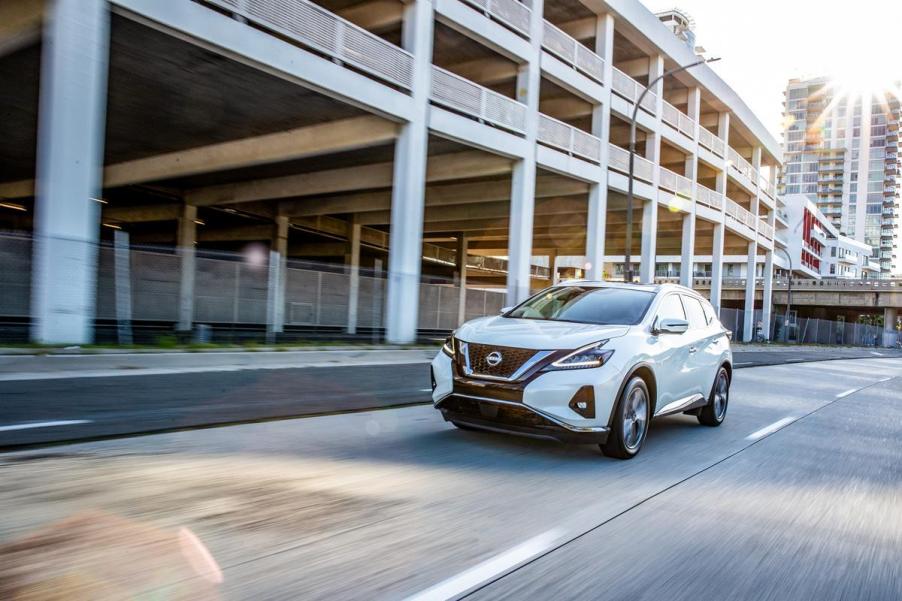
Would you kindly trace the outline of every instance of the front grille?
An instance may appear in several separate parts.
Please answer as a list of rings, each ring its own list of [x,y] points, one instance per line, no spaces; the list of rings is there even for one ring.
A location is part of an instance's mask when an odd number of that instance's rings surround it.
[[[473,343],[467,343],[470,369],[473,375],[481,375],[504,378],[509,378],[527,361],[538,351],[534,350]],[[501,354],[501,362],[493,366],[488,363],[487,357],[494,352]]]
[[[553,424],[541,416],[525,408],[482,402],[460,397],[452,396],[441,403],[442,411],[455,415],[477,419],[482,421],[504,425],[527,427],[553,427]]]

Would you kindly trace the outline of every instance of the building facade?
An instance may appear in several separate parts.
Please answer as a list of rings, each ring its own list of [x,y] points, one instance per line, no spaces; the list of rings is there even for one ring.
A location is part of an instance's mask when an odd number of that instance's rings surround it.
[[[705,64],[660,80],[665,70],[699,61],[695,51],[636,0],[471,1],[467,0],[362,1],[306,0],[58,0],[21,4],[38,7],[0,45],[4,73],[15,73],[10,103],[34,120],[3,120],[1,162],[0,195],[18,207],[15,217],[0,216],[33,232],[29,314],[35,342],[88,342],[96,308],[98,241],[110,240],[112,230],[129,232],[132,243],[167,244],[176,251],[180,276],[170,304],[178,329],[190,329],[210,303],[199,304],[197,251],[250,241],[269,250],[268,323],[278,334],[291,313],[292,291],[285,288],[285,259],[325,258],[346,269],[353,292],[359,268],[386,266],[385,337],[392,342],[411,342],[422,328],[422,277],[435,266],[423,255],[450,257],[464,310],[468,286],[503,286],[512,305],[549,282],[549,269],[536,269],[535,256],[552,266],[558,256],[584,257],[581,271],[590,278],[613,277],[625,261],[628,221],[632,221],[632,255],[639,280],[653,282],[659,265],[680,263],[680,281],[689,286],[699,270],[711,278],[710,299],[719,307],[725,257],[737,257],[763,274],[764,310],[769,311],[775,248],[787,243],[774,236],[783,209],[775,187],[782,149],[738,95]],[[630,120],[635,111],[638,130],[634,176],[635,206],[628,216],[626,201]],[[506,273],[477,272],[472,258],[503,258]],[[350,332],[358,319],[356,294],[343,295]],[[37,139],[33,162],[12,143]],[[755,307],[755,279],[748,280],[745,306]]]
[[[873,258],[879,262],[881,278],[902,270],[899,247],[899,139],[900,101],[896,92],[865,94],[850,93],[835,86],[828,78],[790,79],[785,92],[784,169],[781,185],[785,194],[806,194],[838,231],[873,248]]]

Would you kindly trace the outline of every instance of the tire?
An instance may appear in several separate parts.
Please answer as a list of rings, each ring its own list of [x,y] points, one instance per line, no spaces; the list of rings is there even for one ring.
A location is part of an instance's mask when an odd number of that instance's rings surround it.
[[[697,416],[698,421],[703,425],[711,427],[716,427],[721,425],[725,418],[727,410],[729,398],[730,377],[725,367],[721,367],[718,372],[717,376],[712,387],[708,402],[699,412]]]
[[[621,459],[631,459],[639,453],[646,437],[651,416],[651,401],[647,386],[644,380],[638,376],[633,376],[624,388],[616,406],[611,431],[606,442],[600,446],[602,452],[605,456]]]

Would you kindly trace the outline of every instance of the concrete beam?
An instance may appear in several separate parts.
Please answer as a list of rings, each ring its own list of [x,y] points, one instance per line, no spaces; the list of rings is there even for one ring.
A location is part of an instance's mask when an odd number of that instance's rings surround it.
[[[5,2],[0,2],[0,57],[39,41],[44,15],[45,4],[44,0],[10,0]]]
[[[195,189],[187,192],[185,200],[199,206],[217,205],[317,195],[374,188],[391,188],[393,181],[393,162],[380,163],[229,184]],[[431,158],[427,166],[426,182],[444,181],[464,177],[478,177],[509,173],[511,169],[511,160],[474,150]]]
[[[162,203],[164,204],[134,206],[128,207],[104,206],[102,213],[103,220],[107,222],[138,223],[145,222],[166,221],[170,221],[182,218],[182,204],[178,203]]]
[[[392,141],[397,135],[397,124],[375,116],[362,116],[255,137],[236,140],[110,165],[104,168],[103,187],[109,188],[269,163],[278,162],[366,147]],[[34,195],[34,180],[0,183],[0,196],[14,198]],[[199,207],[205,204],[188,199],[189,203]]]
[[[427,208],[424,217],[425,223],[448,221],[498,219],[503,219],[509,217],[510,205],[506,200],[499,202],[487,202],[433,207]],[[587,205],[585,199],[560,198],[556,198],[536,203],[534,215],[552,216],[572,214],[586,215]],[[364,213],[360,215],[360,222],[367,225],[386,225],[390,223],[390,214],[386,211]]]

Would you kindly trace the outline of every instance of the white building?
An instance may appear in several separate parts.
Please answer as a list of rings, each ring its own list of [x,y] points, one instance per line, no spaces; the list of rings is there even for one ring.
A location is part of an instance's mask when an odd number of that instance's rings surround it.
[[[532,270],[533,257],[581,256],[587,277],[618,277],[625,259],[629,119],[639,103],[632,255],[641,281],[653,281],[662,265],[679,266],[680,281],[691,286],[694,271],[712,276],[711,301],[719,307],[726,256],[764,273],[764,311],[770,312],[771,279],[780,209],[775,184],[782,154],[777,142],[739,96],[704,64],[659,80],[664,71],[699,61],[695,51],[636,0],[411,0],[254,0],[55,0],[2,30],[0,60],[18,61],[13,91],[36,89],[34,57],[40,55],[40,103],[24,95],[15,102],[37,114],[37,161],[12,164],[0,171],[0,194],[34,215],[35,247],[31,302],[33,339],[43,342],[86,342],[91,336],[100,223],[133,230],[132,239],[170,240],[179,247],[181,282],[173,302],[179,306],[179,328],[191,328],[196,312],[194,247],[206,240],[264,240],[278,261],[313,255],[346,257],[353,282],[363,251],[387,252],[386,338],[409,343],[417,334],[424,242],[456,253],[460,286],[466,291],[469,256],[507,257],[507,302],[516,303],[547,282]],[[27,123],[5,119],[0,140],[27,140]],[[285,300],[284,279],[273,275],[270,297]],[[356,318],[356,295],[348,298],[348,328]],[[754,279],[745,291],[746,307],[754,306]],[[279,328],[285,302],[272,311]]]

